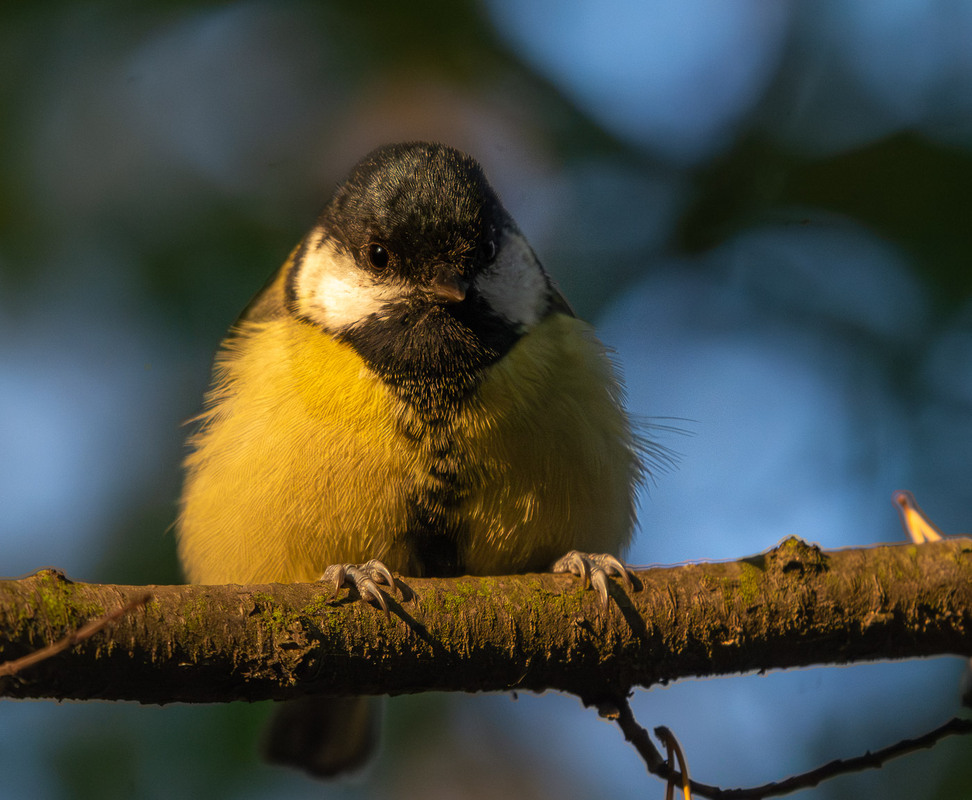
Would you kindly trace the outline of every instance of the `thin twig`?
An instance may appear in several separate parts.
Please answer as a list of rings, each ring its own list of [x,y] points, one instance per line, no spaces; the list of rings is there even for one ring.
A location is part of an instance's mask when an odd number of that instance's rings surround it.
[[[903,740],[877,751],[848,759],[837,759],[813,770],[791,777],[779,782],[749,789],[739,789],[727,790],[716,796],[720,800],[746,800],[778,796],[818,785],[822,781],[836,776],[880,767],[886,762],[896,757],[921,749],[929,748],[948,735],[957,734],[966,735],[972,733],[972,720],[955,717],[939,727],[916,738]]]
[[[26,656],[0,664],[0,678],[15,675],[23,669],[45,660],[89,638],[116,620],[129,613],[136,608],[145,605],[152,597],[151,593],[145,593],[103,616],[88,623],[59,640]]]
[[[930,748],[944,737],[955,734],[972,734],[972,720],[956,717],[935,729],[913,739],[906,739],[879,750],[848,759],[837,759],[810,771],[756,787],[725,789],[691,780],[689,784],[694,794],[716,800],[760,800],[764,798],[780,796],[817,785],[825,780],[836,776],[880,767],[889,760],[917,750]],[[641,755],[649,772],[665,780],[681,781],[681,774],[671,769],[648,738],[648,732],[637,723],[625,698],[618,702],[617,721],[625,737]]]
[[[615,719],[621,729],[626,740],[629,741],[645,762],[649,772],[661,776],[659,769],[665,767],[665,761],[651,740],[647,730],[640,725],[635,718],[626,697],[617,698],[615,707],[616,715],[609,715],[602,712],[602,716]]]
[[[681,787],[684,800],[692,800],[691,793],[689,771],[683,749],[675,736],[667,727],[661,726],[655,728],[655,734],[665,745],[667,752],[667,766],[671,769],[676,758],[681,773],[680,777],[676,777],[676,773],[673,771],[667,782],[666,795],[666,800],[674,800],[674,791],[677,784]]]

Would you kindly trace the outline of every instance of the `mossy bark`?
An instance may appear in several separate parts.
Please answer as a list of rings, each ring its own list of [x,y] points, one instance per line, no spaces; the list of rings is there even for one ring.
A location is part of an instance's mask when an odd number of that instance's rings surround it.
[[[940,542],[824,552],[792,538],[764,554],[736,561],[660,568],[637,572],[637,591],[628,594],[613,582],[609,611],[601,612],[595,594],[571,576],[546,574],[454,579],[406,579],[390,604],[391,615],[317,584],[135,587],[75,583],[49,569],[20,580],[0,582],[0,660],[15,659],[52,642],[150,589],[153,599],[87,640],[0,682],[0,694],[10,697],[133,700],[145,703],[212,702],[291,697],[306,693],[395,694],[424,691],[566,690],[593,702],[642,686],[681,678],[820,664],[952,654],[972,656],[972,539],[955,538]]]

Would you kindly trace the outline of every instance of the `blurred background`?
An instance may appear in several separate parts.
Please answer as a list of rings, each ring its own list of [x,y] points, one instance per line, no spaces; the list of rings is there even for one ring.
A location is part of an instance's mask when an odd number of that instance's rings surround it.
[[[575,307],[620,354],[633,412],[685,431],[657,433],[679,455],[677,468],[658,473],[642,499],[640,532],[628,560],[639,565],[742,557],[795,535],[831,548],[902,539],[890,493],[906,487],[947,534],[972,529],[972,5],[947,1],[583,0],[413,0],[409,2],[10,2],[0,5],[0,564],[9,577],[54,564],[77,580],[128,583],[179,582],[172,532],[186,419],[199,410],[215,347],[233,318],[308,228],[338,179],[376,144],[419,137],[449,142],[480,158],[503,200]],[[47,798],[211,797],[526,798],[662,797],[662,790],[615,729],[569,696],[416,696],[390,701],[382,757],[357,782],[325,786],[258,762],[254,748],[267,705],[175,706],[1,702],[0,796]],[[667,725],[681,738],[694,776],[726,787],[761,783],[917,734],[957,713],[961,660],[935,659],[684,682],[635,693],[634,710],[644,726]],[[956,739],[873,772],[837,779],[797,798],[954,798],[972,792],[972,743]]]

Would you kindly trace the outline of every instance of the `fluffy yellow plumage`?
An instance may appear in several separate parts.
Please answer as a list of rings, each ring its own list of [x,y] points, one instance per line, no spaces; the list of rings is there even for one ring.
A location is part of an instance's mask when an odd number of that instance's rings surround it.
[[[286,316],[264,322],[246,324],[226,343],[217,359],[215,383],[190,457],[179,528],[180,553],[191,581],[198,583],[316,581],[330,563],[378,558],[405,575],[423,573],[404,545],[406,488],[431,484],[428,448],[403,436],[401,427],[411,412],[366,366],[354,350],[304,321]],[[475,395],[453,422],[458,454],[471,488],[454,513],[468,524],[463,563],[470,574],[498,574],[546,569],[569,549],[618,551],[628,544],[633,521],[632,481],[638,470],[613,368],[587,323],[555,313],[538,325],[486,374]]]
[[[548,569],[568,551],[619,552],[630,541],[641,466],[613,364],[588,325],[575,318],[472,158],[440,145],[410,144],[379,149],[356,166],[300,246],[243,314],[217,355],[213,382],[189,456],[177,530],[180,556],[189,579],[200,584],[317,581],[327,569],[365,597],[383,598],[372,580],[390,580],[386,567],[408,575],[495,574]],[[374,716],[360,698],[321,698],[284,703],[269,733],[267,757],[327,777],[362,764],[374,741]],[[621,563],[606,555],[576,553],[559,561],[556,568],[590,576],[606,605],[608,571],[628,577]],[[362,565],[376,558],[385,566]]]

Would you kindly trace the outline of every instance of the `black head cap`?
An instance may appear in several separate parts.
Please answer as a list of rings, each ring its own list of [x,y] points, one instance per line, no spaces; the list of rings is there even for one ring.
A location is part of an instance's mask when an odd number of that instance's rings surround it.
[[[323,212],[321,219],[328,233],[357,258],[370,244],[377,243],[389,249],[398,261],[397,271],[406,276],[416,276],[417,269],[446,260],[461,272],[466,272],[484,252],[487,258],[495,247],[498,230],[512,223],[476,160],[456,149],[440,144],[416,142],[391,145],[376,149],[356,165]]]

